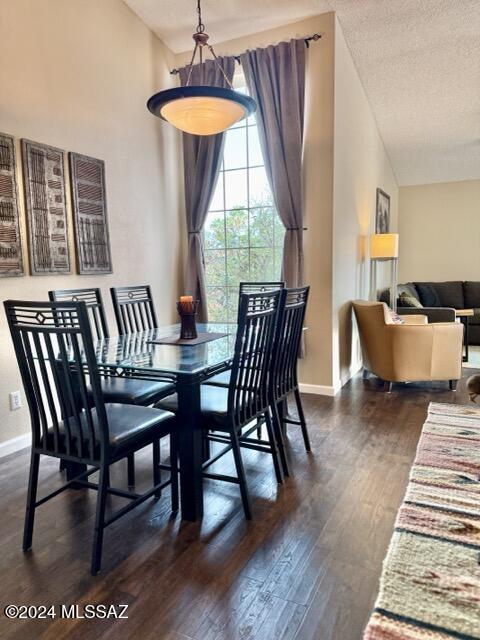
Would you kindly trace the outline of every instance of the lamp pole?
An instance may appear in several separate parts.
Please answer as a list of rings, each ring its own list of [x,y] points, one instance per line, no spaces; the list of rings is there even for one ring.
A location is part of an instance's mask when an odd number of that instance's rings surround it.
[[[391,307],[394,312],[398,311],[397,310],[397,278],[398,258],[391,258],[391,280],[390,297]]]
[[[372,302],[377,300],[377,291],[376,287],[377,277],[377,259],[370,259],[370,291],[369,298]]]

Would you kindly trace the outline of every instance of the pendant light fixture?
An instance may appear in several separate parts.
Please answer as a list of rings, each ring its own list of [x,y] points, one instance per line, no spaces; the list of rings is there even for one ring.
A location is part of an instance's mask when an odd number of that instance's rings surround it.
[[[202,21],[200,0],[197,0],[198,23],[196,32],[192,35],[195,45],[188,69],[186,85],[181,87],[164,90],[152,96],[147,103],[147,107],[152,114],[167,121],[175,127],[190,134],[199,135],[211,135],[219,133],[227,129],[235,123],[247,117],[256,110],[256,103],[251,97],[234,91],[232,84],[226,75],[213,48],[208,42],[209,37],[205,32],[205,27]],[[198,52],[200,65],[203,64],[203,47],[208,49],[223,75],[228,88],[209,86],[191,86],[190,84],[194,63]]]

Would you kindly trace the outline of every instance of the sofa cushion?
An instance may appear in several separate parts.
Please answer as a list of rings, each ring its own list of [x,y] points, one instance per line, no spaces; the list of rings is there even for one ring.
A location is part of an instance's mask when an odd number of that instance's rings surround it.
[[[480,308],[474,308],[474,316],[469,318],[469,325],[480,325]]]
[[[465,308],[476,308],[480,307],[480,281],[467,281],[463,283],[464,300]]]
[[[441,306],[440,298],[435,288],[431,284],[425,283],[416,283],[416,288],[418,292],[420,299],[421,304],[425,307],[437,307]]]
[[[398,305],[399,307],[422,308],[424,308],[420,301],[417,297],[410,296],[407,292],[403,292],[399,294]]]
[[[435,306],[452,307],[457,309],[464,308],[463,283],[460,281],[450,281],[446,282],[435,282],[415,283],[416,287],[428,285],[434,288],[440,300],[439,304],[432,304],[431,306]],[[423,302],[421,294],[420,298],[424,306],[429,306]]]

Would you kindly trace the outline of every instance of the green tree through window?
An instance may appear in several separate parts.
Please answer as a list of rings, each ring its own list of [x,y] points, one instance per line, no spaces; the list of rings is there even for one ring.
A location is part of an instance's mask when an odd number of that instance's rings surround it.
[[[204,229],[205,259],[209,320],[215,322],[235,322],[238,303],[238,286],[240,281],[259,281],[278,280],[280,276],[284,233],[284,228],[277,214],[266,175],[259,143],[255,115],[235,125],[227,133],[221,170]]]

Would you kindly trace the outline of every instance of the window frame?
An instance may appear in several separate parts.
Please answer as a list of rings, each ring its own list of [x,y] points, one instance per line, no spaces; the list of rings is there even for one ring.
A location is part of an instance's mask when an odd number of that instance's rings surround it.
[[[283,242],[285,230],[277,212],[270,186],[271,204],[262,205],[258,204],[251,205],[251,169],[265,168],[265,163],[249,165],[250,153],[250,130],[255,127],[258,135],[258,125],[253,115],[229,128],[224,135],[228,136],[229,130],[244,130],[245,158],[246,164],[233,167],[225,168],[225,156],[223,155],[215,190],[221,185],[222,200],[223,208],[209,209],[203,232],[206,284],[207,306],[210,316],[209,301],[209,294],[213,291],[222,290],[225,298],[226,319],[213,319],[217,322],[234,322],[233,311],[230,307],[230,296],[235,292],[236,307],[238,303],[238,285],[229,284],[228,256],[230,251],[248,251],[248,266],[249,274],[241,279],[245,280],[249,279],[252,256],[252,251],[271,250],[271,269],[279,272],[275,275],[271,274],[264,280],[280,279],[282,257],[278,253],[283,250]],[[272,238],[270,244],[260,245],[252,245],[251,234],[251,211],[270,209]],[[227,209],[226,174],[235,171],[246,171],[246,192],[245,205]],[[247,212],[247,245],[229,246],[227,230],[227,213],[236,210]],[[207,247],[206,236],[206,228],[208,219],[211,214],[223,214],[223,245]],[[224,278],[222,284],[208,284],[208,253],[214,251],[223,252],[224,260]],[[279,227],[278,222],[281,227],[281,238],[277,236]],[[235,85],[240,85],[237,75]],[[244,76],[239,74],[240,79]]]

